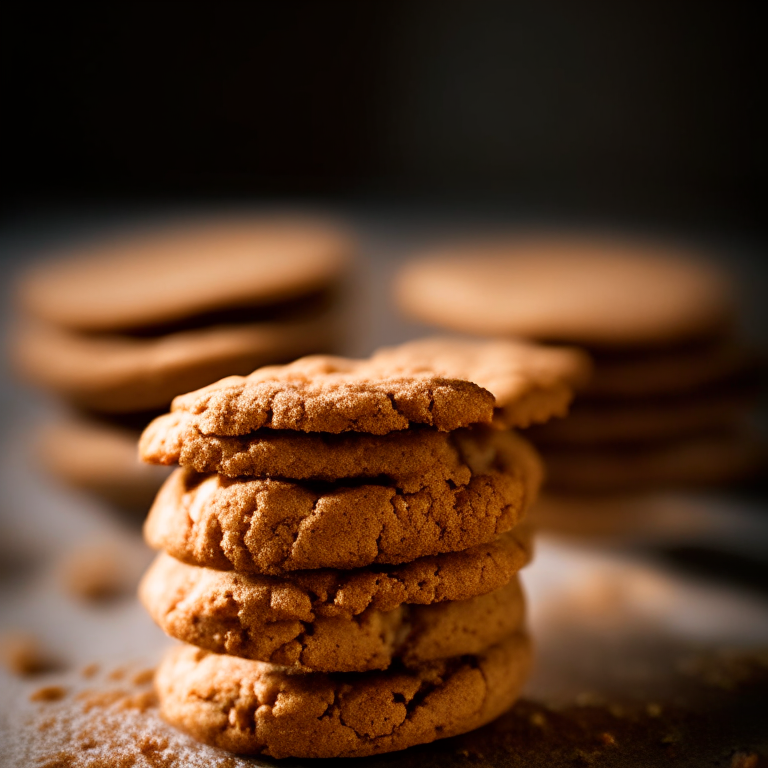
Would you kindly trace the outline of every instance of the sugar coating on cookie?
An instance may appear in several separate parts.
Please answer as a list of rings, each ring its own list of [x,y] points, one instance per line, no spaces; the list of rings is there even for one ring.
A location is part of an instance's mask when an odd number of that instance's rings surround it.
[[[325,465],[341,476],[345,467],[358,482],[346,485],[342,478],[326,486],[269,478],[230,480],[217,474],[201,475],[188,470],[176,470],[159,493],[144,527],[148,543],[188,562],[221,569],[277,574],[306,568],[358,568],[374,563],[402,563],[419,557],[464,549],[490,540],[519,523],[536,496],[543,476],[539,456],[526,440],[512,433],[476,429],[447,434],[425,431],[374,438],[364,435],[342,436],[334,442],[344,450],[334,451],[327,441],[301,439],[307,455],[321,457]],[[284,479],[283,465],[261,466],[262,473]],[[346,462],[346,456],[357,457],[361,442],[367,463]],[[296,461],[303,474],[312,469],[310,461]],[[275,450],[277,460],[284,459],[285,451]],[[443,448],[430,454],[422,448]],[[382,475],[393,479],[382,483]]]
[[[372,364],[412,371],[431,371],[441,376],[471,380],[494,394],[496,411],[495,421],[506,427],[526,427],[533,423],[544,422],[555,416],[564,416],[576,390],[584,387],[590,378],[591,364],[587,355],[583,351],[571,348],[548,347],[520,340],[494,340],[486,341],[454,337],[430,337],[379,350],[371,358]]]
[[[156,684],[164,719],[201,741],[240,754],[262,754],[274,757],[325,757],[362,756],[398,750],[473,730],[498,716],[513,703],[529,671],[531,658],[529,642],[524,635],[516,634],[480,654],[424,663],[410,670],[343,674],[295,674],[270,664],[215,654],[189,647],[173,648],[157,671]]]
[[[202,434],[226,436],[241,435],[263,428],[335,433],[354,431],[381,434],[406,429],[413,424],[428,425],[445,432],[472,424],[490,422],[493,416],[494,398],[488,391],[469,381],[440,377],[432,373],[405,373],[399,368],[389,371],[380,366],[373,367],[369,360],[355,360],[339,357],[316,355],[299,359],[287,365],[262,367],[246,377],[232,376],[199,390],[174,398],[172,412],[187,412],[193,416],[196,425]]]
[[[316,219],[287,217],[230,219],[179,225],[159,231],[124,237],[85,248],[70,257],[40,265],[21,283],[19,293],[22,305],[28,313],[47,322],[80,331],[116,332],[151,326],[229,307],[261,305],[287,300],[327,286],[343,273],[355,248],[352,238],[341,228]]]
[[[168,556],[160,555],[143,579],[139,592],[142,602],[156,623],[172,637],[211,651],[298,668],[307,671],[336,672],[387,669],[395,658],[409,664],[480,652],[522,627],[524,602],[518,579],[514,576],[506,586],[469,599],[420,605],[407,602],[384,604],[383,610],[372,605],[355,614],[325,604],[313,610],[307,595],[292,581],[272,583],[264,578],[186,565]]]
[[[601,347],[658,346],[709,335],[732,322],[733,300],[726,278],[713,267],[678,247],[603,237],[523,236],[499,241],[457,246],[417,258],[403,268],[396,285],[398,301],[403,310],[413,317],[462,332],[512,336]]]

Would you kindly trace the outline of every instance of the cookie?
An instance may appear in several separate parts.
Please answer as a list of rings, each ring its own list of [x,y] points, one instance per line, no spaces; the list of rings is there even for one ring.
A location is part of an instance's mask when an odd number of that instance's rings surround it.
[[[66,485],[93,493],[118,506],[139,509],[143,512],[150,506],[157,491],[168,475],[168,469],[149,466],[139,461],[136,451],[137,432],[112,425],[79,417],[55,422],[46,422],[42,427],[36,441],[36,458],[44,469]]]
[[[490,393],[472,382],[441,377],[428,373],[408,373],[397,367],[372,366],[370,361],[317,355],[298,359],[288,365],[263,367],[246,376],[231,376],[201,389],[175,398],[170,410],[189,414],[201,434],[224,436],[244,435],[261,428],[334,433],[353,431],[381,435],[406,429],[413,425],[428,425],[445,432],[477,423],[489,423],[493,415],[494,399]]]
[[[743,420],[753,398],[744,388],[734,388],[733,391],[714,392],[625,401],[577,402],[566,419],[537,426],[527,434],[536,445],[582,446],[616,444],[630,444],[650,441],[669,440],[710,432],[736,424]]]
[[[450,474],[427,466],[420,470],[417,462],[401,468],[414,473],[389,482],[311,484],[270,479],[230,480],[218,474],[200,475],[188,470],[177,470],[164,484],[145,523],[145,537],[152,547],[161,548],[185,562],[222,569],[275,574],[296,570],[326,567],[357,568],[374,563],[401,563],[423,556],[464,549],[489,540],[517,524],[536,495],[541,481],[541,465],[535,452],[525,440],[513,434],[491,430],[475,430],[449,435],[424,431],[425,436],[454,447],[453,467],[458,455],[464,463]],[[376,463],[375,444],[368,456],[371,480],[387,474],[392,468]],[[333,473],[333,454],[322,441],[314,441],[316,453]],[[352,464],[350,471],[365,480],[364,466]],[[412,454],[402,448],[394,454],[398,462]],[[347,464],[340,458],[336,472],[340,475]],[[391,448],[391,439],[375,438]],[[342,445],[350,444],[345,435]]]
[[[487,341],[445,337],[433,337],[418,340],[395,347],[378,350],[371,358],[372,363],[390,366],[402,366],[404,370],[420,372],[431,371],[442,376],[473,381],[491,392],[495,398],[495,422],[504,427],[527,427],[533,423],[544,422],[555,416],[565,416],[575,390],[584,388],[590,376],[591,366],[588,355],[577,349],[546,347],[522,341],[501,340]]]
[[[545,454],[547,470],[547,487],[557,491],[606,493],[635,490],[647,490],[665,487],[704,486],[723,484],[745,478],[765,467],[765,448],[753,436],[737,431],[725,431],[717,434],[692,437],[676,441],[653,443],[637,447],[574,448],[548,449]]]
[[[289,581],[267,580],[262,577],[186,565],[166,555],[160,555],[143,579],[138,595],[156,623],[171,637],[212,651],[311,671],[334,672],[386,669],[396,657],[410,665],[435,659],[481,652],[523,626],[524,602],[517,577],[498,590],[465,600],[421,605],[401,603],[384,611],[373,606],[351,616],[349,611],[313,611],[308,596]]]
[[[88,332],[122,332],[151,327],[216,310],[272,304],[314,292],[337,280],[349,263],[355,246],[347,232],[327,222],[295,217],[233,218],[181,225],[85,247],[76,255],[42,264],[18,286],[21,305],[32,316],[61,327]]]
[[[144,430],[139,443],[140,456],[145,462],[167,465],[178,463],[201,472],[218,472],[229,477],[259,476],[288,477],[293,479],[329,481],[354,477],[377,477],[402,478],[427,473],[465,483],[469,475],[452,436],[448,433],[427,429],[411,429],[379,436],[355,432],[339,434],[319,433],[308,434],[289,430],[260,430],[248,435],[231,437],[202,434],[196,425],[194,417],[182,410],[156,417]]]
[[[172,649],[157,671],[156,682],[163,718],[200,741],[238,754],[261,754],[276,757],[341,757],[362,756],[393,751],[466,732],[489,722],[511,706],[527,676],[531,658],[529,642],[524,635],[516,634],[481,654],[425,663],[412,669],[326,675],[294,673],[274,665],[215,654],[185,646]]]
[[[165,408],[175,396],[225,375],[251,371],[255,366],[319,349],[328,349],[337,337],[337,323],[332,313],[327,311],[323,314],[299,319],[205,327],[157,336],[90,335],[75,333],[42,323],[26,323],[19,326],[12,340],[13,355],[20,372],[31,382],[59,394],[77,405],[96,411],[115,413]]]
[[[607,355],[597,358],[594,374],[585,390],[585,396],[591,398],[618,399],[648,397],[694,392],[717,383],[744,376],[757,367],[756,358],[735,341],[719,339],[701,344],[686,345],[668,350],[656,350],[651,352]]]
[[[398,303],[404,312],[417,319],[462,332],[581,344],[597,348],[657,347],[716,334],[733,321],[733,302],[727,282],[717,270],[678,247],[601,237],[538,236],[514,237],[504,241],[469,244],[415,259],[405,266],[398,278],[396,288]]]

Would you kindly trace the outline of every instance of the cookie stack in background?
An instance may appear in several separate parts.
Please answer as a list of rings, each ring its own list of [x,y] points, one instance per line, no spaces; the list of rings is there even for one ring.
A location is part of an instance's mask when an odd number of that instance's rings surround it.
[[[437,252],[410,262],[397,277],[397,299],[404,312],[420,320],[469,333],[579,345],[588,350],[594,360],[594,377],[580,394],[567,419],[532,428],[527,434],[545,456],[549,490],[568,495],[648,491],[655,488],[713,485],[739,479],[756,470],[760,460],[759,443],[750,427],[757,389],[755,360],[738,336],[734,301],[727,279],[695,254],[642,242],[605,238],[530,236]]]
[[[167,472],[138,463],[134,449],[141,429],[153,416],[167,408],[174,396],[232,374],[244,374],[263,364],[284,362],[304,353],[337,351],[343,325],[339,304],[342,283],[355,250],[349,234],[331,223],[307,218],[265,217],[209,220],[155,230],[95,244],[45,261],[27,275],[18,286],[19,316],[12,332],[12,354],[18,371],[32,383],[50,392],[70,408],[67,415],[44,424],[38,442],[40,463],[59,480],[97,494],[119,505],[147,508]]]
[[[567,350],[536,350],[532,345],[463,343],[429,340],[383,351],[364,361],[318,356],[228,379],[175,399],[171,411],[148,426],[139,445],[143,459],[156,464],[180,464],[159,493],[144,527],[146,539],[162,552],[141,582],[140,597],[154,619],[168,634],[188,644],[172,649],[157,672],[156,685],[165,719],[202,741],[235,752],[287,757],[330,757],[377,754],[465,732],[493,719],[514,702],[531,662],[518,571],[530,559],[530,535],[523,520],[541,482],[541,465],[533,447],[509,429],[564,412],[571,395],[569,382],[584,376],[583,358]],[[475,372],[495,385],[499,398],[472,381]]]

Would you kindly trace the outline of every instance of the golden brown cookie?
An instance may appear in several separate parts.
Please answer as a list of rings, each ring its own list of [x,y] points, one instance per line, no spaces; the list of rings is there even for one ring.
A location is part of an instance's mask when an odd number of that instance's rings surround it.
[[[469,244],[415,259],[403,269],[396,284],[398,303],[412,317],[462,332],[529,338],[582,344],[593,347],[639,347],[667,345],[714,334],[732,321],[733,304],[725,276],[681,248],[645,242],[598,237],[544,235],[510,238],[505,241]]]
[[[346,232],[329,223],[310,218],[285,217],[233,218],[175,226],[159,231],[124,237],[81,249],[79,254],[39,265],[21,284],[19,293],[23,308],[33,316],[56,325],[80,331],[115,332],[151,327],[217,310],[271,304],[301,296],[324,287],[337,280],[349,262],[355,246]]]
[[[320,485],[269,479],[231,480],[218,474],[204,475],[180,469],[168,479],[153,505],[145,526],[146,541],[186,562],[222,569],[275,574],[294,570],[326,567],[356,568],[375,563],[401,563],[419,557],[463,549],[490,540],[518,523],[537,494],[541,479],[541,465],[531,444],[513,433],[484,429],[447,434],[428,431],[404,433],[402,437],[439,437],[440,444],[451,447],[449,471],[409,461],[411,453],[401,447],[409,441],[397,441],[400,448],[391,455],[391,436],[373,438],[385,444],[385,456],[394,455],[397,461],[406,460],[404,470],[414,472],[400,478],[384,464],[377,464],[376,443],[365,435],[367,464],[335,460],[327,442],[313,441],[309,450],[340,476],[346,467],[373,482],[346,484],[342,481]],[[351,441],[347,434],[335,442],[347,447]],[[385,474],[395,478],[387,483],[376,479]],[[274,456],[284,458],[279,449]],[[312,468],[309,459],[304,469]]]
[[[402,603],[384,610],[371,606],[356,615],[325,604],[314,611],[307,595],[289,581],[267,580],[263,577],[185,565],[166,555],[160,555],[143,579],[138,595],[156,623],[172,637],[211,651],[313,671],[334,672],[386,669],[397,657],[410,665],[435,659],[481,652],[523,626],[524,602],[518,579],[514,576],[507,585],[488,593],[465,600],[421,605]]]
[[[644,399],[599,402],[588,401],[576,402],[567,419],[536,426],[527,434],[536,445],[581,446],[636,443],[660,440],[671,440],[726,428],[737,424],[744,419],[754,398],[747,392],[734,387],[733,391],[714,392]]]
[[[547,472],[547,487],[557,491],[570,492],[612,492],[655,489],[660,487],[707,486],[732,482],[746,477],[765,466],[765,448],[755,438],[739,431],[725,431],[721,433],[687,438],[675,441],[652,443],[641,446],[548,449],[545,453]]]
[[[532,534],[530,526],[523,524],[488,543],[457,552],[422,558],[397,566],[372,566],[362,569],[343,570],[323,569],[295,572],[279,577],[251,574],[247,580],[251,586],[250,605],[262,605],[271,619],[310,621],[319,616],[351,618],[371,609],[384,612],[394,610],[403,603],[420,604],[469,599],[495,590],[505,585],[530,560],[532,553]],[[200,568],[201,572],[214,569]]]
[[[718,339],[704,343],[642,353],[609,355],[597,358],[594,374],[586,389],[586,395],[592,398],[634,398],[693,392],[716,383],[747,375],[757,364],[755,357],[742,346],[733,341]]]
[[[67,485],[93,493],[118,506],[140,509],[144,514],[149,507],[156,493],[168,475],[168,470],[160,467],[152,467],[140,462],[136,453],[137,432],[114,425],[88,420],[83,417],[46,423],[41,429],[37,441],[37,458],[44,469]]]
[[[494,398],[488,391],[469,381],[443,378],[431,373],[409,373],[395,367],[389,370],[365,360],[316,355],[298,359],[288,365],[263,367],[246,376],[231,376],[201,389],[175,398],[172,405],[172,413],[187,413],[197,429],[204,435],[239,436],[264,428],[333,433],[352,431],[381,435],[406,429],[413,425],[428,425],[445,432],[476,423],[489,423],[493,415]]]
[[[338,323],[331,311],[298,319],[210,326],[154,336],[89,335],[60,329],[48,324],[27,322],[19,326],[12,341],[13,355],[20,372],[31,382],[54,392],[82,407],[108,413],[133,412],[167,407],[173,397],[226,375],[249,372],[256,366],[279,359],[286,359],[315,350],[329,348],[337,337]]]
[[[555,416],[564,416],[573,397],[574,390],[583,388],[590,377],[591,365],[586,353],[576,349],[547,347],[523,341],[501,340],[487,341],[445,337],[430,337],[390,348],[379,349],[371,358],[371,363],[389,366],[402,366],[403,370],[422,372],[431,371],[437,375],[473,381],[491,392],[495,398],[495,422],[506,427],[526,427],[533,423],[543,422]]]
[[[324,757],[361,756],[393,751],[469,731],[497,717],[514,702],[530,668],[530,646],[526,636],[516,634],[481,654],[427,662],[411,669],[329,675],[293,673],[274,665],[215,654],[186,646],[172,649],[159,668],[155,681],[164,719],[201,741],[239,754],[262,754],[274,757]]]

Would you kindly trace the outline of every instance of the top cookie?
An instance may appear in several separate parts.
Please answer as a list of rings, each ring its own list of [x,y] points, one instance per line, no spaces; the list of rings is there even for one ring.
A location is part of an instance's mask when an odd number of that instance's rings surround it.
[[[245,377],[232,376],[199,390],[174,398],[171,411],[190,414],[195,428],[205,435],[231,436],[242,435],[264,428],[314,432],[340,433],[350,431],[381,435],[406,429],[413,424],[425,424],[442,431],[450,431],[476,423],[489,423],[493,417],[494,399],[490,392],[469,381],[441,377],[429,372],[409,372],[399,365],[374,364],[370,361],[318,355],[301,358],[288,365],[263,367]]]
[[[287,218],[233,219],[176,227],[160,232],[128,237],[89,247],[76,257],[43,264],[20,284],[20,299],[25,309],[35,317],[75,330],[116,332],[155,326],[222,309],[268,304],[291,299],[325,287],[338,277],[348,263],[354,247],[346,232],[317,220]]]
[[[434,337],[417,340],[395,347],[378,350],[371,359],[372,364],[418,372],[430,371],[441,376],[470,380],[489,390],[495,397],[495,422],[506,427],[526,427],[533,423],[544,422],[555,416],[564,416],[573,397],[575,389],[583,388],[590,377],[591,367],[588,355],[577,349],[546,347],[523,341],[501,340],[485,341],[445,337]]]
[[[630,241],[542,236],[466,246],[418,259],[403,268],[397,283],[398,302],[404,311],[420,320],[471,333],[517,336],[600,347],[659,346],[705,336],[721,329],[732,320],[733,305],[726,281],[718,271],[678,250]]]

